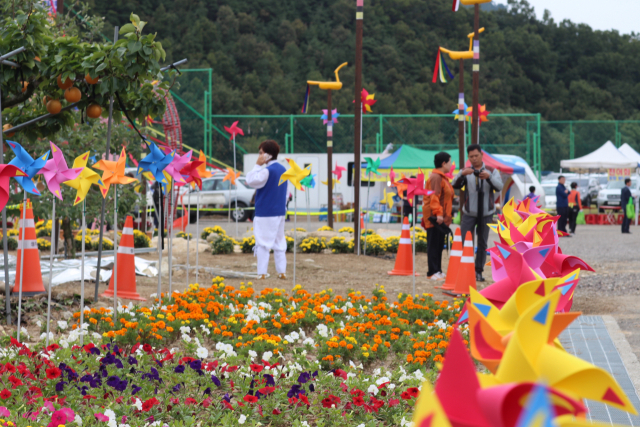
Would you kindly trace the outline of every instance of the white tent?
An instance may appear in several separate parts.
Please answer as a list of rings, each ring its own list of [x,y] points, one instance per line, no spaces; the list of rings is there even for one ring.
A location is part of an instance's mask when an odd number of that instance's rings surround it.
[[[624,143],[619,149],[619,151],[625,155],[628,158],[637,162],[638,166],[640,166],[640,154],[627,143]]]
[[[629,168],[634,169],[639,166],[637,161],[629,158],[619,151],[611,141],[607,141],[605,144],[593,152],[582,157],[570,160],[561,160],[561,168],[566,169],[581,171],[605,170],[611,168]]]

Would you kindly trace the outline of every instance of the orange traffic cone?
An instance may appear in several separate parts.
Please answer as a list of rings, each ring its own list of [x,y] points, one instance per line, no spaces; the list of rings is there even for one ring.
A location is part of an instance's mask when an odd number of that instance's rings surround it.
[[[360,216],[360,227],[361,231],[364,230],[365,227],[364,222],[364,213],[361,213]]]
[[[133,233],[133,218],[127,215],[120,242],[118,246],[117,263],[117,269],[118,287],[117,296],[125,299],[145,301],[137,292],[136,287],[135,263]],[[108,290],[100,296],[107,297],[112,297],[114,294],[114,275],[112,274]]]
[[[440,289],[445,290],[452,290],[455,288],[456,280],[458,274],[458,270],[460,265],[460,260],[462,256],[463,252],[461,233],[461,229],[457,228],[454,236],[452,248],[450,254],[448,267],[445,282]]]
[[[31,296],[46,292],[43,285],[40,261],[40,256],[38,248],[31,201],[27,198],[26,217],[23,225],[23,219],[24,213],[21,208],[19,223],[20,227],[18,239],[18,251],[15,282],[12,292],[18,294],[19,292],[21,264],[23,260],[23,254],[25,263],[23,270],[22,296]],[[22,241],[22,227],[25,227],[24,241]]]
[[[389,275],[409,276],[413,275],[413,261],[412,244],[410,232],[410,227],[408,217],[405,217],[403,222],[402,231],[397,253],[395,266],[393,270],[388,272]],[[417,272],[415,275],[420,276]]]
[[[467,231],[464,243],[462,256],[460,260],[458,271],[453,291],[445,291],[445,293],[453,296],[468,295],[470,286],[476,289],[473,240],[471,232]]]

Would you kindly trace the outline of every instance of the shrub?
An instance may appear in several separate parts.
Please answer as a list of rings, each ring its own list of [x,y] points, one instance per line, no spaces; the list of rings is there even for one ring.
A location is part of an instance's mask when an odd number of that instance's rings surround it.
[[[385,242],[387,247],[387,252],[393,253],[397,253],[399,244],[400,237],[398,236],[392,236],[388,238],[387,238]]]
[[[232,238],[225,235],[221,235],[221,237],[214,242],[212,242],[211,246],[213,254],[228,254],[234,252],[234,246],[235,242]]]
[[[296,231],[301,232],[307,232],[307,230],[303,228],[299,227],[298,228],[297,226]]]
[[[376,255],[383,254],[387,249],[385,240],[377,234],[371,234],[363,237],[360,242],[361,246],[361,252],[364,253],[364,244],[366,240],[366,253],[369,255]]]
[[[225,230],[221,228],[222,227],[215,225],[217,226],[211,227],[207,227],[202,231],[201,236],[202,239],[206,240],[209,235],[213,233],[221,235],[226,235],[226,234]]]
[[[370,229],[366,229],[365,231],[364,228],[361,232],[361,235],[370,235],[375,234],[374,230]]]
[[[114,248],[114,246],[111,240],[103,239],[102,244],[102,249],[105,250],[113,250]]]
[[[242,242],[241,243],[241,247],[242,253],[252,253],[255,245],[255,238],[256,237],[252,236],[247,238],[243,238]]]
[[[51,243],[47,240],[42,238],[38,238],[37,241],[37,245],[39,250],[50,250],[51,248]]]
[[[286,251],[289,252],[293,252],[294,245],[295,243],[295,239],[291,237],[287,236],[285,236],[287,244],[287,248]]]
[[[353,252],[353,244],[350,245],[346,240],[345,237],[340,236],[336,236],[331,238],[327,244],[328,248],[330,248],[332,253],[336,253],[336,254]]]
[[[323,226],[321,227],[316,231],[334,231],[332,227],[327,226]]]
[[[415,235],[416,236],[415,247],[416,253],[418,252],[422,252],[426,253],[427,251],[427,236],[426,232],[416,232]],[[413,239],[412,242],[413,244]]]
[[[37,237],[50,237],[51,235],[51,231],[50,227],[49,229],[42,227],[36,230]]]
[[[354,229],[351,227],[343,227],[338,231],[341,233],[354,233]]]
[[[150,238],[143,232],[139,230],[135,230],[133,231],[134,243],[134,248],[146,248],[150,247]]]
[[[20,230],[16,229],[11,229],[7,231],[7,235],[10,236],[15,236],[19,238],[20,234]]]
[[[300,245],[302,252],[309,253],[319,253],[326,248],[325,238],[321,238],[310,237],[303,240]]]
[[[192,238],[192,234],[190,233],[188,233],[181,231],[176,234],[177,239],[178,238],[182,238],[186,240],[191,240]]]
[[[77,233],[74,239],[74,244],[76,251],[80,251],[82,250],[81,246],[82,240],[82,233],[80,232],[81,233]],[[92,244],[91,237],[89,236],[85,236],[85,251],[89,251],[92,250]],[[40,239],[38,240],[42,240],[44,239]]]
[[[12,237],[7,237],[7,244],[8,250],[17,250],[18,248],[18,240]]]

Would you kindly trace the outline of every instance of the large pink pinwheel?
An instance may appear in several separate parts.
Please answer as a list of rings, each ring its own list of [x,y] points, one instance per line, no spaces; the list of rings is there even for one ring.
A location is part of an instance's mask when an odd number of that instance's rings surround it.
[[[413,206],[413,200],[416,196],[420,195],[427,196],[433,194],[433,191],[425,188],[425,183],[424,174],[420,169],[418,174],[416,178],[404,178],[398,181],[399,182],[407,185],[407,197],[411,205]]]
[[[69,169],[63,153],[53,142],[50,142],[50,146],[52,154],[52,159],[48,160],[39,173],[43,175],[47,184],[49,191],[59,199],[62,200],[60,189],[60,184],[77,178],[84,168],[75,168]]]
[[[169,164],[164,170],[164,172],[173,178],[174,184],[178,186],[182,186],[186,184],[186,182],[181,173],[181,170],[188,164],[191,159],[192,155],[192,150],[183,155],[182,156],[176,153],[173,156],[173,160]]]

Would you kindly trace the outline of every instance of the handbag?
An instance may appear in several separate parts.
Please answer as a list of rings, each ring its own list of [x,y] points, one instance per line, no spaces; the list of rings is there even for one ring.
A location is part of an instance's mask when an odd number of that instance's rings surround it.
[[[628,219],[632,219],[634,218],[636,214],[635,211],[635,207],[633,203],[633,199],[634,198],[630,197],[628,202],[626,206],[626,216]]]
[[[576,219],[576,224],[579,225],[585,225],[586,223],[584,211],[582,211],[582,210],[578,212]]]

